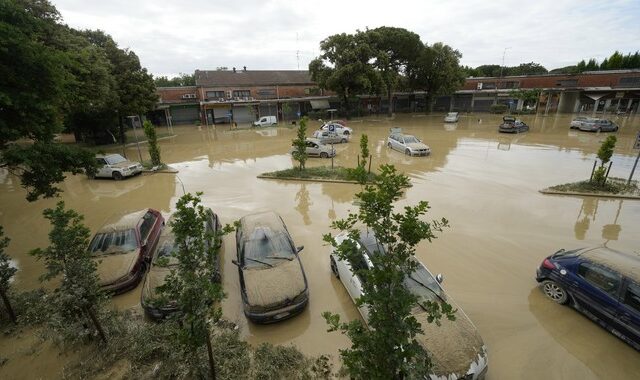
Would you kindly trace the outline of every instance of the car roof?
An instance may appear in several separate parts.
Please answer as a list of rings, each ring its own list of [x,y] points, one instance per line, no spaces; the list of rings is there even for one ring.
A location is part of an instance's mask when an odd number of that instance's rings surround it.
[[[318,145],[322,145],[322,144],[319,139],[315,138],[306,138],[306,141],[312,142],[318,144]]]
[[[118,214],[114,215],[108,219],[106,223],[100,228],[99,233],[104,233],[122,230],[126,230],[135,228],[138,223],[150,209],[144,209],[140,210],[126,214]]]
[[[240,228],[243,233],[242,239],[246,240],[250,239],[250,233],[259,228],[263,230],[269,229],[273,232],[276,233],[280,231],[286,231],[286,226],[278,214],[273,211],[266,211],[264,212],[247,215],[240,219]]]
[[[636,253],[630,253],[614,250],[607,247],[596,247],[584,250],[578,255],[582,258],[609,268],[639,283],[640,283],[640,255]]]
[[[96,158],[105,158],[115,156],[119,156],[125,158],[121,155],[116,153],[111,153],[113,154],[96,154]]]

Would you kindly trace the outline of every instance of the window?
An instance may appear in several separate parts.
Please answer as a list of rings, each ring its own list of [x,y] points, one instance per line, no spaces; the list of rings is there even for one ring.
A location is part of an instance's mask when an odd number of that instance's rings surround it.
[[[617,293],[621,280],[620,275],[605,268],[586,262],[580,264],[578,270],[578,274],[588,282],[609,294],[615,296]]]
[[[251,97],[251,91],[249,90],[234,90],[233,93],[233,97]]]
[[[107,163],[105,159],[103,158],[97,158],[97,161],[99,165],[106,165]]]
[[[619,87],[640,87],[640,77],[624,77],[619,79]]]
[[[258,88],[257,93],[259,96],[275,96],[276,94],[276,93],[275,89],[259,89]]]
[[[640,312],[640,285],[633,283],[629,283],[629,284],[623,298],[623,303],[639,312]]]
[[[142,242],[145,242],[147,239],[157,219],[157,218],[153,213],[149,212],[148,212],[143,216],[143,221],[140,227],[140,237]]]
[[[571,79],[569,80],[559,80],[557,83],[558,86],[565,87],[577,87],[578,83],[578,80],[576,79]]]
[[[501,83],[501,88],[507,89],[511,89],[518,88],[519,86],[519,82],[515,81],[507,81]]]
[[[225,98],[225,94],[224,91],[207,91],[206,94],[207,98],[212,99]]]
[[[494,82],[481,82],[482,84],[479,89],[496,89],[496,83]]]
[[[89,252],[95,255],[102,255],[126,252],[133,250],[137,247],[134,231],[132,228],[127,230],[121,230],[96,234],[89,246]]]

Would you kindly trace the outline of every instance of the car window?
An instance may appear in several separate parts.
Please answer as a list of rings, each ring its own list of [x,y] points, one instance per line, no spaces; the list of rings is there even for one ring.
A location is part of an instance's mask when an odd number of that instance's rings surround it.
[[[357,272],[364,270],[368,270],[369,268],[366,261],[365,260],[364,255],[361,251],[361,254],[355,255],[354,262],[351,263],[354,275],[363,283],[367,282],[366,281],[362,274]]]
[[[143,216],[143,221],[140,227],[140,237],[143,242],[147,239],[157,219],[157,218],[153,213],[149,212],[148,212]]]
[[[416,137],[412,136],[405,136],[404,140],[405,144],[416,143],[418,143],[419,142]]]
[[[126,160],[125,158],[119,155],[113,155],[105,158],[107,162],[111,165],[114,165],[123,162],[127,161]]]
[[[615,296],[619,288],[621,280],[621,276],[618,274],[607,269],[590,263],[584,262],[579,265],[578,270],[578,274],[588,282],[609,294]]]
[[[137,244],[134,229],[129,229],[127,230],[122,230],[96,234],[89,245],[89,252],[95,255],[101,255],[125,252],[131,251],[137,248]]]
[[[623,298],[623,303],[628,306],[634,309],[640,313],[640,285],[633,283],[629,283]]]
[[[274,232],[270,229],[265,227],[257,227],[252,233],[250,237],[244,244],[244,252],[245,258],[269,262],[269,264],[274,265],[274,262],[282,261],[283,258],[289,259],[293,259],[295,255],[292,249],[291,244],[285,232]],[[244,265],[248,268],[265,266],[262,263],[249,260],[245,260]]]
[[[419,298],[419,301],[437,301],[440,299],[445,299],[446,296],[441,288],[435,279],[422,265],[418,265],[415,271],[405,277],[404,284],[407,289],[414,295]]]
[[[103,165],[102,166],[107,164],[106,160],[102,158],[97,158],[97,161],[99,165]]]
[[[168,239],[163,242],[158,249],[158,253],[154,261],[154,265],[157,265],[161,267],[165,267],[175,265],[178,263],[177,255],[179,252],[178,248],[173,239]]]

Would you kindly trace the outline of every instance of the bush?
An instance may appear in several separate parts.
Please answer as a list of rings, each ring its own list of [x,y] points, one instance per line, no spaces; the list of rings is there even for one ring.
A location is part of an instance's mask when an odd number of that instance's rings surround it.
[[[508,106],[504,104],[493,104],[495,105],[491,105],[490,110],[491,113],[500,114],[507,112]]]

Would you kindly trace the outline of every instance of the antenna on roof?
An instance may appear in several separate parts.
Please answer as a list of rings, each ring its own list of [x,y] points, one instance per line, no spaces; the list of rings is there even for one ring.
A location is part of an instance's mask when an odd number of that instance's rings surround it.
[[[299,53],[300,53],[298,45],[298,34],[296,31],[296,53],[297,65],[297,69],[300,70],[300,60]]]

